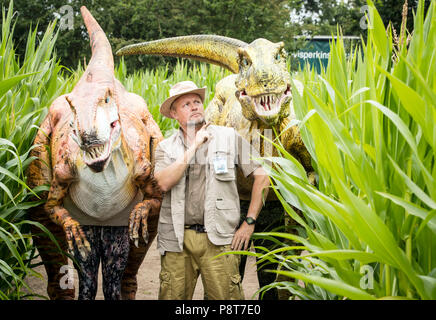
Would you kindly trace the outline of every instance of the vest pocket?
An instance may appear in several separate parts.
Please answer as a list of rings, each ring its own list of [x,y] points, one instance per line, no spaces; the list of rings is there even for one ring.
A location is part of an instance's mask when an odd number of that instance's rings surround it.
[[[216,211],[215,220],[217,232],[224,235],[230,235],[234,233],[239,222],[240,218],[239,211],[235,200],[223,199],[216,199]]]
[[[218,150],[213,153],[213,157],[210,160],[211,169],[215,178],[220,181],[232,181],[236,179],[235,172],[235,157],[233,153],[225,150],[219,151],[221,150]],[[219,173],[217,174],[215,170],[214,162],[217,157],[225,158],[226,165],[227,169],[227,172],[223,173]]]
[[[234,168],[228,168],[228,172],[220,174],[216,174],[214,171],[214,174],[215,178],[220,181],[233,181],[236,179],[235,172]]]
[[[237,207],[234,201],[229,200],[225,199],[217,199],[216,201],[216,205],[217,209],[225,209],[223,210],[230,209],[237,209]]]

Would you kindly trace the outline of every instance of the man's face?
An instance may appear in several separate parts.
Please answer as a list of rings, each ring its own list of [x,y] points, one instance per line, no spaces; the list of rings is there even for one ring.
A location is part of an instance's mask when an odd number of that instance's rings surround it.
[[[181,126],[185,128],[189,126],[193,126],[204,123],[204,110],[202,101],[199,95],[191,93],[179,97],[174,101],[170,112],[172,117],[178,121]]]

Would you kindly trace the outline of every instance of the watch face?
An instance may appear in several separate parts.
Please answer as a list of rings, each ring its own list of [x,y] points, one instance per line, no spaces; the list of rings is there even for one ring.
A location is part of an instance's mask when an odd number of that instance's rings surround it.
[[[247,217],[246,220],[247,224],[251,225],[255,223],[255,220],[253,218],[249,217]]]

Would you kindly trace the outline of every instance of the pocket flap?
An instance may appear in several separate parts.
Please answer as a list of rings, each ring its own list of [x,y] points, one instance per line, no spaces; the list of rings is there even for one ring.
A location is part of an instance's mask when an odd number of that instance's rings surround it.
[[[224,199],[217,199],[216,202],[216,207],[219,209],[237,209],[235,202],[230,200]]]
[[[235,172],[235,170],[229,168],[228,172],[227,173],[219,174],[214,173],[215,178],[220,181],[232,181],[236,179]]]

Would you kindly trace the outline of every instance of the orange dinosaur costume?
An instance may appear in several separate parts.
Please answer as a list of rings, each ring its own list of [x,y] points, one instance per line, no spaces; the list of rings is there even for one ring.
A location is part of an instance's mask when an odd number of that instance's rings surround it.
[[[163,138],[143,99],[137,95],[127,92],[120,82],[114,77],[114,65],[111,47],[102,29],[86,8],[81,6],[81,12],[89,34],[92,51],[92,57],[83,75],[70,94],[59,96],[52,104],[36,136],[31,156],[38,157],[28,168],[28,184],[32,187],[51,184],[49,192],[43,195],[47,200],[45,205],[32,209],[30,213],[31,218],[47,227],[57,238],[64,252],[68,247],[72,251],[74,244],[83,257],[89,253],[90,246],[77,219],[66,208],[65,199],[71,199],[73,204],[87,214],[91,220],[103,222],[117,217],[118,212],[123,212],[140,191],[141,196],[128,217],[122,217],[129,226],[130,244],[129,255],[121,286],[122,299],[135,299],[137,286],[136,274],[157,231],[157,224],[162,196],[153,176],[153,154],[157,145]],[[67,257],[60,253],[48,237],[34,232],[34,242],[40,254],[48,275],[48,294],[51,299],[74,299],[74,289],[61,289],[60,280],[63,275],[59,273],[60,267],[67,264]],[[110,166],[113,176],[120,180],[103,183],[98,179],[92,179],[105,174]],[[116,176],[121,172],[121,177]]]

